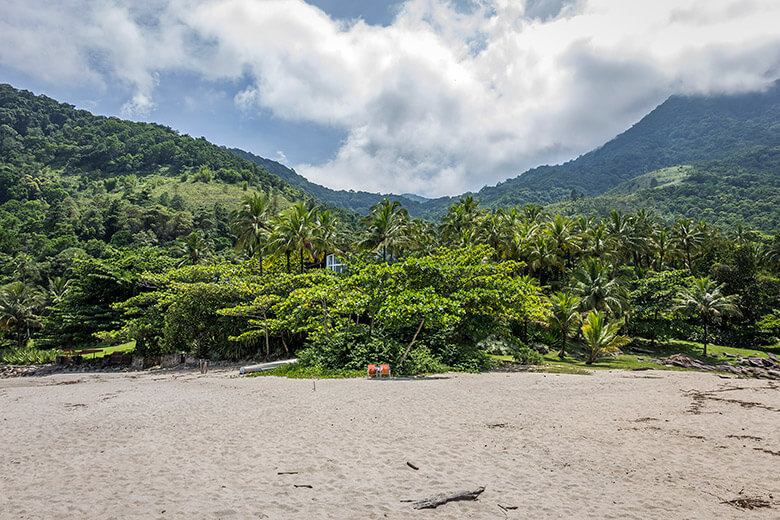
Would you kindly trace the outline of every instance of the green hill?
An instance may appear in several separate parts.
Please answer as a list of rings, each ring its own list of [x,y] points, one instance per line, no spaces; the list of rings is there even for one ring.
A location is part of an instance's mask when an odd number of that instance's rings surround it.
[[[606,216],[611,210],[619,209],[625,212],[633,212],[641,208],[649,209],[668,220],[682,218],[703,219],[713,225],[726,229],[740,225],[773,234],[780,230],[780,147],[758,147],[718,160],[697,162],[693,164],[662,169],[639,176],[624,182],[603,195],[591,198],[580,198],[550,205],[547,210],[569,215]]]
[[[268,192],[279,208],[308,196],[257,165],[205,140],[184,135],[162,125],[127,121],[97,115],[0,83],[0,258],[0,262],[23,251],[38,259],[52,258],[69,249],[86,249],[96,255],[107,245],[136,246],[166,244],[198,228],[208,233],[221,248],[233,244],[228,223],[228,212],[240,202],[241,196],[252,190]]]
[[[510,206],[529,202],[545,204],[568,199],[574,190],[587,196],[601,195],[625,181],[654,170],[698,161],[722,159],[758,146],[780,147],[780,81],[767,92],[724,96],[673,96],[651,112],[631,128],[604,145],[576,159],[557,166],[544,166],[530,170],[520,176],[493,187],[483,188],[477,195],[487,206]]]

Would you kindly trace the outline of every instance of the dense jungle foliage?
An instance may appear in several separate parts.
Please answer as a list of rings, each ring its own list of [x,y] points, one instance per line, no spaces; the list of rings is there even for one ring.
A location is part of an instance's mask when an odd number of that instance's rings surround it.
[[[453,203],[435,220],[414,219],[397,201],[380,199],[362,220],[346,211],[325,207],[265,170],[220,148],[160,126],[100,117],[4,85],[0,87],[0,328],[3,348],[13,347],[31,359],[29,345],[41,348],[69,348],[135,339],[137,353],[194,352],[203,357],[234,359],[298,356],[306,366],[330,369],[363,368],[367,362],[392,361],[396,373],[428,372],[446,369],[479,370],[488,366],[487,352],[506,352],[531,363],[547,347],[571,357],[570,344],[585,346],[586,362],[615,351],[635,337],[655,341],[674,338],[741,346],[776,343],[780,332],[780,244],[775,207],[764,204],[776,187],[777,147],[754,148],[724,159],[645,174],[618,188],[609,196],[634,197],[623,209],[617,198],[596,204],[573,193],[571,205],[548,208],[532,204],[489,210],[469,195]],[[669,191],[691,199],[690,206],[669,209]],[[324,269],[328,253],[340,264],[335,271]],[[710,213],[699,211],[698,200],[712,200]],[[667,211],[681,211],[687,218],[669,219]],[[735,214],[750,216],[747,228]],[[714,227],[709,220],[732,227]]]
[[[230,215],[236,244],[232,254],[214,255],[211,242],[195,231],[176,250],[153,247],[130,249],[107,246],[100,259],[86,254],[73,258],[63,277],[41,281],[34,262],[21,255],[11,281],[0,294],[0,311],[8,341],[23,347],[32,336],[40,346],[65,347],[92,342],[136,340],[138,354],[194,352],[203,357],[235,359],[298,356],[304,365],[332,369],[355,369],[377,361],[393,361],[397,373],[433,372],[447,368],[478,370],[488,367],[487,351],[529,356],[529,350],[557,349],[564,358],[571,342],[587,345],[587,363],[612,352],[636,337],[655,341],[674,338],[738,346],[777,343],[780,332],[780,236],[769,237],[740,227],[726,235],[702,221],[682,220],[667,226],[647,210],[628,215],[616,211],[600,220],[549,215],[540,205],[488,212],[469,196],[460,201],[436,224],[410,218],[398,203],[385,200],[373,208],[356,233],[346,229],[327,209],[296,203],[278,213],[271,211],[267,194],[245,195],[242,206]],[[339,272],[322,268],[326,254],[336,254]]]

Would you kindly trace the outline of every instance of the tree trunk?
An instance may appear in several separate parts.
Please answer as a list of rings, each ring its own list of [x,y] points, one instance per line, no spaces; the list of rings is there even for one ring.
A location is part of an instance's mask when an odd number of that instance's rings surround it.
[[[291,267],[290,260],[291,254],[288,250],[287,252],[285,252],[286,257],[286,261],[287,271],[289,275],[291,272]]]
[[[264,328],[266,348],[266,354],[265,358],[267,362],[270,356],[270,350],[269,335],[267,323],[267,317],[265,309],[263,312],[264,322]]]
[[[707,350],[708,332],[708,324],[706,319],[704,320],[703,321],[704,334],[703,343],[703,354],[706,358],[707,354]]]
[[[303,250],[302,248],[300,251],[300,273],[303,274],[304,269]]]
[[[417,338],[420,332],[426,318],[423,318],[420,323],[417,330],[414,335],[410,343],[401,357],[398,362],[399,366],[404,362],[410,350]]]
[[[566,337],[566,333],[562,331],[562,337],[560,350],[558,355],[561,360],[563,360],[565,356],[565,343],[567,338]]]

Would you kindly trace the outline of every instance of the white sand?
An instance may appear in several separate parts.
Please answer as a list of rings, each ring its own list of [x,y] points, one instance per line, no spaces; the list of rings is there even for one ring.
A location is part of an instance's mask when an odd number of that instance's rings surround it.
[[[526,373],[467,375],[450,374],[422,380],[319,380],[314,391],[312,380],[233,377],[234,372],[195,373],[68,374],[0,380],[0,518],[417,518],[588,518],[645,519],[780,518],[780,385],[768,381],[724,379],[708,373],[598,371],[591,376]],[[414,510],[406,500],[485,485],[486,490],[476,502],[450,502],[434,510]],[[775,497],[773,508],[744,511],[720,502],[740,496]],[[761,406],[740,405],[739,400]]]

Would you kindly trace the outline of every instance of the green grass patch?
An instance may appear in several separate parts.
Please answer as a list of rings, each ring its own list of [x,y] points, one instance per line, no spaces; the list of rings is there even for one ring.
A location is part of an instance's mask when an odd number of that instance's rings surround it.
[[[708,345],[708,356],[703,356],[703,344],[689,341],[672,340],[657,344],[651,348],[649,340],[637,338],[631,346],[624,347],[622,354],[604,356],[588,366],[585,362],[586,356],[583,345],[577,344],[567,344],[566,356],[562,361],[558,356],[556,348],[543,355],[543,363],[534,367],[535,371],[559,373],[589,373],[588,370],[598,369],[613,370],[632,370],[644,368],[651,368],[657,370],[689,370],[681,367],[660,365],[650,360],[668,357],[674,354],[684,354],[709,364],[717,364],[734,360],[734,356],[748,357],[749,356],[768,357],[768,352],[778,353],[779,345],[751,348],[740,348],[715,345]],[[490,355],[493,359],[506,362],[515,362],[511,355]],[[652,353],[642,353],[632,352],[631,347],[635,347]]]
[[[327,379],[365,377],[365,372],[360,370],[326,369],[319,367],[306,367],[302,366],[297,363],[282,365],[271,370],[247,374],[246,377],[270,376],[276,376],[297,379]]]
[[[582,367],[574,363],[569,363],[565,362],[561,363],[553,363],[545,357],[545,362],[537,365],[527,365],[532,372],[557,373],[564,374],[587,375],[591,374],[584,363],[580,363]],[[488,355],[494,360],[502,362],[517,363],[513,356],[507,355]],[[559,361],[556,355],[555,361]]]
[[[170,197],[180,195],[184,200],[186,205],[192,209],[203,208],[211,208],[218,202],[228,210],[238,209],[243,197],[254,192],[257,188],[251,185],[245,191],[240,184],[231,184],[216,180],[207,183],[190,180],[183,182],[176,178],[155,175],[139,180],[139,187],[154,186],[151,190],[151,196],[156,199],[166,191]],[[289,202],[281,196],[276,199],[280,210],[289,206]]]
[[[94,359],[101,358],[116,352],[123,352],[130,353],[135,347],[135,340],[134,340],[121,344],[112,346],[106,345],[99,345],[91,347],[76,348],[72,349],[75,353],[75,355],[82,355],[87,359]],[[94,350],[99,350],[99,352],[82,354],[81,353],[85,351],[91,351]]]

